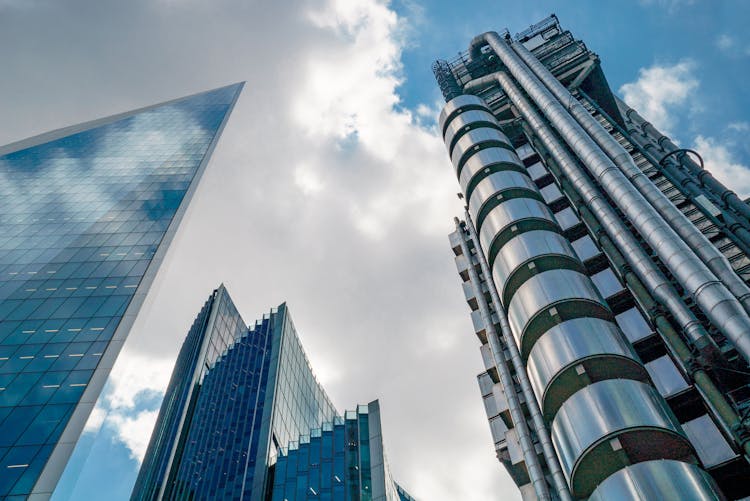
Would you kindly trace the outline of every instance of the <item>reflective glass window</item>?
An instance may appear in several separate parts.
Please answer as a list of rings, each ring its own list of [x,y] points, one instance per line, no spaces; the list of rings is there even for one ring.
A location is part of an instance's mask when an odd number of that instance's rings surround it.
[[[705,414],[697,418],[682,424],[682,427],[688,437],[695,447],[699,457],[705,466],[710,466],[718,464],[737,456],[727,442],[709,415]]]
[[[591,276],[591,279],[602,296],[606,298],[622,290],[623,287],[619,280],[610,268],[607,268]]]
[[[562,210],[554,214],[554,215],[562,229],[565,230],[574,226],[581,221],[579,219],[571,207],[567,207]]]
[[[595,256],[600,253],[600,251],[592,239],[589,235],[585,235],[578,239],[571,242],[572,245],[578,257],[583,261]]]
[[[526,143],[516,149],[517,154],[522,160],[529,157],[534,154],[535,154],[535,150],[533,149],[529,143]]]
[[[629,341],[634,342],[651,334],[651,328],[638,310],[634,307],[633,307],[615,316],[616,322],[628,339]]]
[[[664,396],[668,396],[678,392],[689,386],[671,359],[668,355],[665,355],[645,364],[645,367],[650,375],[653,382],[659,392]]]
[[[548,203],[550,203],[561,198],[563,196],[562,193],[555,183],[552,183],[540,189],[543,199]]]
[[[534,180],[540,179],[549,173],[541,161],[538,161],[527,167],[528,175]]]

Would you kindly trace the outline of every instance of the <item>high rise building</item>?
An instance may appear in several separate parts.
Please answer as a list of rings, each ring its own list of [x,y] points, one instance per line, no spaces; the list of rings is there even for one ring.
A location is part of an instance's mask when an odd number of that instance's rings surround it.
[[[136,500],[237,499],[249,501],[275,499],[291,501],[304,499],[402,501],[413,499],[391,479],[383,451],[379,405],[376,401],[340,416],[314,375],[296,332],[286,305],[282,304],[249,327],[243,321],[224,286],[220,286],[211,295],[193,324],[180,351],[131,499]]]
[[[236,84],[142,109],[54,131],[0,148],[0,499],[47,499],[52,493],[163,259],[243,84]]]
[[[449,237],[487,370],[478,377],[497,454],[526,499],[681,500],[737,499],[750,495],[749,433],[750,288],[750,207],[710,175],[695,152],[678,147],[611,92],[596,55],[551,17],[517,35],[491,32],[475,36],[467,50],[452,61],[437,61],[432,68],[447,102],[438,121],[466,203],[466,212]]]

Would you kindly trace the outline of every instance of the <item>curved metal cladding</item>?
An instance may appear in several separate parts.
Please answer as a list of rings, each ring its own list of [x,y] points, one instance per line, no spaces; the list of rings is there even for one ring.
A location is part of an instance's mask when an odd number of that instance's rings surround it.
[[[622,469],[605,479],[589,497],[589,501],[602,501],[621,500],[644,501],[656,500],[665,501],[724,501],[724,497],[718,494],[712,478],[695,465],[679,461],[669,460],[657,460],[638,463]]]
[[[750,207],[734,192],[715,179],[709,171],[705,170],[688,158],[684,158],[680,163],[687,171],[691,177],[710,190],[728,207],[744,218],[744,224],[750,223]],[[672,142],[670,138],[658,131],[651,123],[647,121],[635,110],[622,101],[617,99],[618,106],[624,109],[626,117],[635,125],[641,128],[643,133],[653,137],[663,153],[669,153],[677,151],[679,147]]]
[[[696,346],[701,348],[711,343],[707,335],[695,317],[683,302],[678,293],[654,263],[635,238],[615,211],[604,199],[601,192],[588,177],[578,163],[563,146],[548,124],[534,108],[509,75],[504,72],[495,72],[495,78],[548,151],[557,164],[600,221],[607,233],[617,244],[633,269],[649,290],[673,315],[681,327]]]
[[[590,495],[600,482],[613,473],[633,463],[657,459],[692,460],[693,454],[692,446],[681,430],[680,425],[656,390],[649,385],[636,381],[624,379],[599,381],[573,394],[561,407],[552,424],[552,437],[574,496],[583,497]]]
[[[653,388],[643,382],[648,380],[647,373],[613,319],[612,312],[598,292],[554,217],[514,151],[498,145],[511,143],[496,124],[489,124],[485,114],[474,111],[490,111],[479,97],[460,96],[447,104],[441,115],[441,127],[448,137],[446,144],[469,205],[470,216],[476,220],[480,244],[489,264],[500,298],[496,307],[507,309],[509,324],[547,423],[553,422],[553,441],[573,496],[587,495],[608,475],[632,462],[658,458],[682,459],[692,457],[692,448],[663,400]],[[658,438],[671,449],[662,455],[644,453],[644,444],[630,438],[641,433]],[[628,419],[621,423],[607,414],[613,407],[626,413]],[[601,431],[589,422],[599,417],[592,409],[602,409]],[[610,446],[611,439],[621,437],[620,447],[616,450]],[[489,156],[487,144],[500,151]],[[605,440],[609,448],[599,447],[599,440]],[[585,474],[579,474],[580,464],[585,464]],[[587,415],[587,419],[576,420],[580,413]],[[580,408],[583,401],[589,410]]]
[[[572,95],[568,89],[559,82],[539,60],[520,43],[514,42],[511,47],[533,72],[559,100],[567,103],[567,110],[611,159],[627,178],[669,224],[679,236],[687,242],[697,255],[717,277],[721,279],[732,293],[743,305],[746,311],[750,311],[750,289],[736,274],[727,260],[723,255],[659,189],[635,164],[631,156],[593,116]]]
[[[750,361],[750,318],[736,296],[739,285],[734,288],[734,294],[728,289],[696,254],[702,247],[694,249],[678,235],[657,210],[631,182],[615,163],[600,147],[595,140],[568,111],[566,105],[575,108],[582,105],[545,69],[551,79],[567,93],[564,106],[540,80],[508,44],[495,33],[486,33],[475,38],[470,45],[470,52],[474,58],[482,46],[489,44],[508,70],[553,125],[575,153],[581,158],[585,166],[652,248],[683,287],[694,297],[697,304],[710,320],[733,344],[746,359]],[[725,264],[725,258],[710,260],[718,266],[719,261]],[[722,274],[722,279],[729,282],[731,277]],[[641,178],[633,172],[633,182]],[[677,211],[684,220],[691,224],[682,214]],[[738,278],[732,270],[732,276]]]

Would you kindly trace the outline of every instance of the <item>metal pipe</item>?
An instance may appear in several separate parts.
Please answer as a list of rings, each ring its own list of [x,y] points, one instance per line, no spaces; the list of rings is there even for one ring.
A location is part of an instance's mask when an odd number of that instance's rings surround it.
[[[634,225],[660,257],[684,288],[692,294],[698,304],[710,320],[734,345],[746,360],[750,360],[750,319],[740,303],[693,252],[689,246],[681,239],[606,155],[553,95],[533,74],[510,48],[497,34],[491,32],[480,36],[482,43],[489,43],[514,77],[518,81],[604,188],[607,193]],[[480,46],[473,41],[472,52],[476,52]],[[569,93],[570,100],[581,106]]]
[[[682,301],[679,295],[669,281],[651,260],[637,240],[630,232],[614,210],[604,198],[602,194],[554,134],[552,129],[536,110],[509,76],[504,72],[495,72],[494,77],[524,119],[535,132],[539,139],[568,179],[571,186],[601,222],[607,233],[620,247],[638,276],[647,286],[649,291],[670,311],[693,344],[702,352],[718,352],[717,348],[705,330],[697,319]],[[468,93],[477,88],[472,80],[463,90]]]
[[[517,432],[530,480],[538,499],[542,501],[552,501],[545,477],[541,468],[535,447],[532,441],[526,420],[520,405],[513,380],[505,359],[502,347],[488,306],[481,288],[481,282],[471,259],[472,255],[469,251],[460,222],[455,218],[456,229],[458,233],[461,250],[468,262],[468,271],[470,279],[475,289],[476,298],[482,320],[484,324],[494,364],[496,368],[507,399],[510,414]],[[478,259],[481,254],[481,247],[475,242]],[[526,397],[528,408],[536,400]],[[505,317],[499,314],[502,310],[498,310],[498,317]],[[486,278],[492,276],[485,273]],[[487,280],[488,285],[491,280]]]
[[[682,239],[687,242],[695,253],[726,286],[733,295],[740,301],[746,313],[750,313],[750,289],[735,272],[726,258],[692,223],[651,181],[635,164],[631,156],[611,135],[532,53],[518,42],[513,42],[510,46],[515,53],[554,95],[561,102],[566,103],[568,113],[574,118],[628,179]]]
[[[750,226],[750,207],[739,198],[736,193],[725,186],[719,181],[715,179],[709,171],[702,168],[694,162],[688,157],[683,157],[681,164],[686,168],[691,176],[722,200],[727,207],[731,209],[744,218]],[[617,99],[617,102],[626,108],[626,115],[632,122],[640,127],[645,133],[654,137],[664,152],[670,153],[679,149],[670,139],[655,128],[652,124],[647,121],[634,110],[621,100]]]
[[[556,454],[552,445],[551,439],[529,379],[518,348],[515,341],[497,290],[493,280],[488,279],[487,284],[491,300],[497,313],[504,341],[510,354],[512,363],[518,378],[532,421],[533,426],[543,450],[544,456],[551,474],[554,486],[561,501],[573,501]],[[482,249],[470,215],[467,209],[464,216],[470,236],[476,249]],[[483,252],[477,252],[477,257],[484,277],[492,277],[492,273]]]
[[[611,118],[608,113],[583,91],[579,89],[579,92],[592,107],[609,121],[612,126],[628,139],[635,148],[655,167],[662,167],[661,172],[670,182],[688,197],[694,200],[702,194],[713,202],[726,206],[725,203],[711,192],[701,187],[699,182],[683,170],[678,162],[673,156],[659,160],[646,149],[650,148],[657,148],[648,138],[638,134],[633,134],[627,131]],[[722,215],[723,221],[711,213],[707,211],[698,202],[696,205],[706,218],[726,233],[743,252],[750,255],[750,232],[743,224],[741,216],[730,210],[723,211]],[[750,220],[745,223],[750,229]]]
[[[649,315],[655,325],[656,331],[662,338],[682,372],[694,381],[697,389],[714,413],[725,424],[724,428],[727,434],[738,443],[746,456],[750,459],[750,437],[741,431],[747,428],[741,421],[737,413],[696,358],[669,321],[663,310],[638,276],[634,273],[627,260],[605,232],[598,231],[599,222],[585,208],[580,215],[592,229],[600,245],[608,257],[612,265],[622,276],[636,300]]]

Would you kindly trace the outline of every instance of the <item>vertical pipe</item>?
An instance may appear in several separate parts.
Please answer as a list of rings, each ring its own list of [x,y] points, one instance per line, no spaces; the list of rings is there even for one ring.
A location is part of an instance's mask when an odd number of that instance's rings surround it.
[[[551,129],[509,76],[503,72],[497,72],[494,77],[516,107],[569,180],[574,190],[602,222],[607,234],[615,240],[628,258],[630,264],[652,293],[670,311],[696,347],[703,352],[708,351],[715,353],[717,348],[699,322],[681,300],[675,289],[655,265],[593,183],[586,175],[576,161],[561,144]]]
[[[601,125],[531,52],[518,42],[514,42],[509,45],[515,53],[554,95],[557,99],[566,104],[568,112],[616,165],[618,168],[683,240],[688,243],[694,252],[727,287],[732,294],[740,301],[746,312],[750,312],[750,289],[734,271],[728,261],[689,220],[650,180],[635,164],[630,155]]]
[[[520,405],[513,380],[506,362],[501,344],[488,306],[481,288],[481,282],[471,259],[471,254],[465,239],[464,232],[459,221],[455,218],[456,230],[459,234],[461,250],[468,262],[468,272],[475,292],[480,314],[486,330],[488,342],[496,369],[508,401],[509,410],[517,433],[531,482],[538,499],[542,501],[551,501],[550,493],[529,431],[527,422]],[[481,254],[481,248],[475,243],[478,260]],[[526,397],[528,408],[535,400]],[[497,310],[498,317],[505,318],[501,310]],[[486,277],[492,277],[484,272]],[[487,279],[488,286],[491,281]]]
[[[521,359],[520,353],[515,341],[503,307],[493,280],[488,279],[487,284],[491,299],[498,316],[503,338],[508,350],[523,393],[525,398],[534,429],[542,446],[545,459],[551,474],[554,486],[561,501],[572,501],[569,489],[550,439],[549,431],[545,425],[537,400],[534,394],[524,365]],[[470,215],[467,209],[465,213],[466,226],[469,231],[470,237],[476,249],[482,249]],[[477,252],[477,257],[483,274],[487,277],[493,276],[483,252]]]
[[[563,106],[496,33],[487,33],[475,38],[471,48],[476,53],[484,42],[489,44],[508,69],[556,128],[613,200],[639,231],[686,290],[690,293],[707,316],[732,343],[746,360],[750,360],[750,319],[743,307],[738,301],[674,231],[576,121]],[[571,101],[583,107],[568,93]]]
[[[734,191],[730,190],[719,181],[715,179],[709,171],[703,169],[687,157],[681,163],[688,171],[692,178],[696,180],[717,196],[725,203],[727,207],[733,210],[745,220],[746,224],[750,224],[750,206],[741,200]],[[666,153],[670,153],[677,150],[678,146],[637,113],[637,111],[630,107],[622,101],[617,99],[618,104],[626,106],[626,115],[637,125],[641,127],[644,132],[654,137],[662,149]]]

